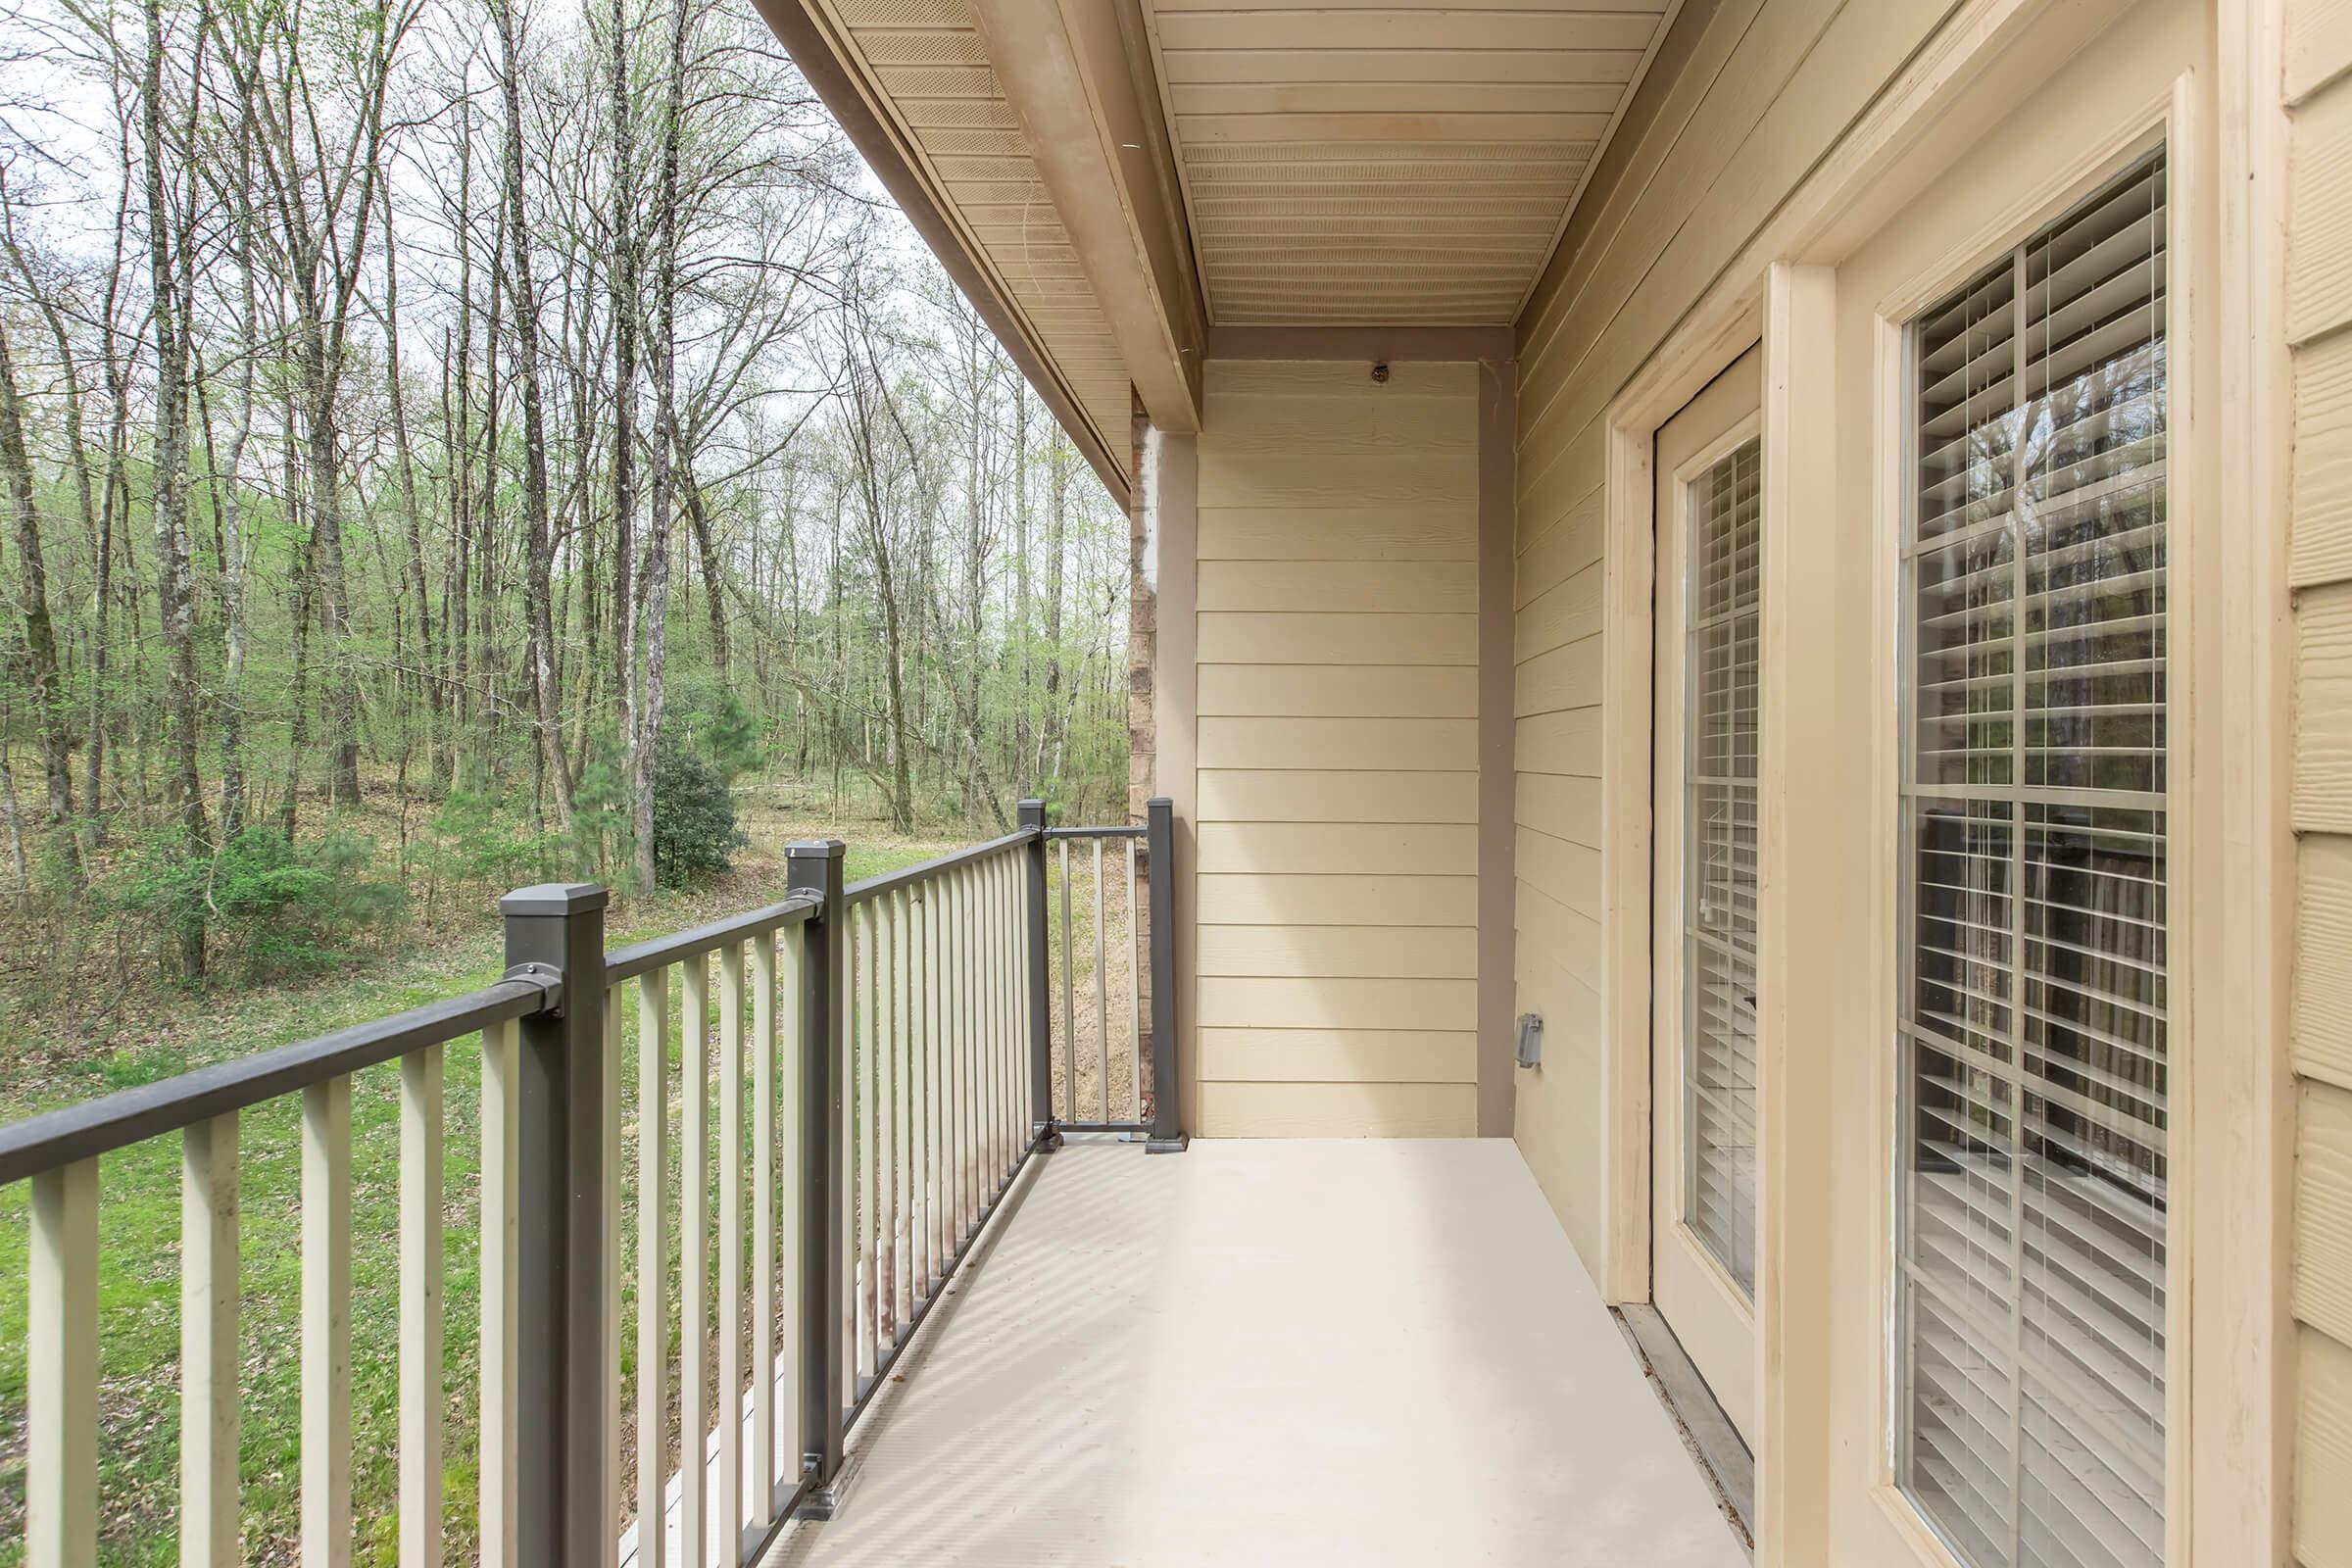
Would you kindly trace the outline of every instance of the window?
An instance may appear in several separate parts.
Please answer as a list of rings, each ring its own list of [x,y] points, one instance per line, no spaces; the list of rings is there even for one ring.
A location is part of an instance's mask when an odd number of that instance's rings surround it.
[[[1749,1298],[1753,1297],[1755,1245],[1757,780],[1761,442],[1753,436],[1698,473],[1690,483],[1685,662],[1686,669],[1684,972],[1684,1214],[1694,1235]]]
[[[2162,1561],[2166,1328],[2167,954],[2166,164],[2161,149],[2021,245],[1913,323],[1910,346],[1915,480],[1905,544],[1904,967],[1897,1037],[1901,1089],[1896,1462],[1901,1483],[1960,1554],[1980,1568],[2151,1568]]]

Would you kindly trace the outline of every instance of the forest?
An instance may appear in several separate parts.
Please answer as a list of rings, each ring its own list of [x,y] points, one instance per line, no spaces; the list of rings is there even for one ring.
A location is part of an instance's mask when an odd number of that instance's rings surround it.
[[[737,808],[748,790],[787,800],[793,821],[869,818],[902,838],[997,830],[1028,791],[1095,820],[1125,812],[1128,531],[1123,514],[883,195],[750,5],[649,0],[24,0],[0,12],[0,799],[7,838],[0,918],[18,926],[18,980],[98,962],[163,987],[254,982],[330,964],[519,881],[579,877],[638,895],[716,875],[747,838]]]

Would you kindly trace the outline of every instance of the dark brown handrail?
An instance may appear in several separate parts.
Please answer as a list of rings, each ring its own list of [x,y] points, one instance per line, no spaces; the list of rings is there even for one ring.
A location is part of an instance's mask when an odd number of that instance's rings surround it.
[[[563,987],[553,975],[513,974],[480,990],[264,1052],[214,1064],[0,1126],[0,1185],[5,1185],[293,1093],[504,1021],[539,1014],[560,1004]]]
[[[774,905],[636,944],[607,955],[604,964],[604,984],[609,987],[673,962],[720,948],[729,941],[740,942],[815,916],[821,907],[821,899],[796,894]]]
[[[1030,841],[1036,830],[1024,827],[1011,834],[961,849],[932,859],[867,878],[848,886],[844,893],[845,901],[853,906],[893,891],[925,883],[954,868],[1008,852]]]

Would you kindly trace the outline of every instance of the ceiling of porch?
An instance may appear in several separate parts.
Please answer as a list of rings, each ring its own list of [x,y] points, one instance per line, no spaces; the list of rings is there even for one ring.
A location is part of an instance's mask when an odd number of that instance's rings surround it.
[[[757,0],[870,163],[1115,493],[1126,494],[1131,410],[1138,401],[1162,430],[1196,429],[1210,326],[1492,326],[1511,323],[1533,290],[1593,168],[1685,0]]]
[[[1031,143],[990,60],[971,0],[822,0],[808,10],[834,24],[834,49],[858,65],[884,120],[903,134],[906,157],[930,186],[935,204],[962,228],[967,250],[983,263],[1061,381],[1069,404],[1122,467],[1129,435],[1131,379],[1060,218],[1041,178]]]
[[[1236,0],[1141,0],[1210,316],[1219,324],[1508,323],[1532,288],[1592,163],[1676,9],[1677,0],[1429,0],[1413,5],[1348,0],[1291,5]]]

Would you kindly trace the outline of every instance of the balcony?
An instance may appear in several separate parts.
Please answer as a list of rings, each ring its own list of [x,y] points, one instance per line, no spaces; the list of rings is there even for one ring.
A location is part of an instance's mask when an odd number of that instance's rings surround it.
[[[101,1155],[157,1138],[182,1146],[179,1561],[241,1562],[239,1164],[256,1150],[239,1113],[295,1097],[301,1105],[301,1561],[349,1563],[364,1513],[354,1494],[354,1338],[398,1345],[397,1562],[692,1564],[952,1560],[1140,1564],[1228,1561],[1738,1564],[1740,1546],[1508,1141],[1186,1142],[1175,1111],[1174,835],[1167,802],[1153,801],[1147,827],[1050,828],[1032,802],[1016,834],[848,888],[838,843],[795,846],[791,885],[773,906],[609,953],[601,888],[534,887],[506,898],[509,972],[486,990],[0,1128],[0,1182],[30,1182],[24,1561],[45,1568],[98,1560]],[[457,1376],[445,1286],[460,1196],[448,1189],[447,1045],[481,1034],[479,1383]],[[353,1076],[398,1064],[399,1235],[354,1235]],[[354,1321],[354,1253],[396,1242],[400,1290],[392,1321]],[[443,1459],[455,1428],[480,1445],[479,1503],[453,1510]]]

